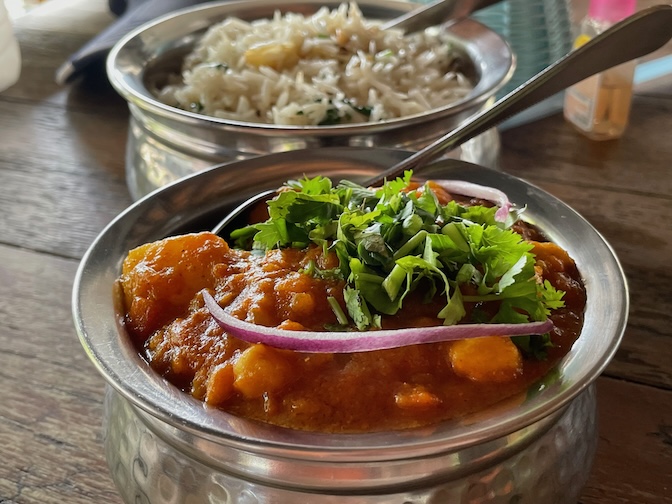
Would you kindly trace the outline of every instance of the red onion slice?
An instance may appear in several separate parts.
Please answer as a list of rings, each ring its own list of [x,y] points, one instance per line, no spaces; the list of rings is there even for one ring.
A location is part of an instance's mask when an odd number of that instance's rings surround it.
[[[205,289],[202,293],[207,308],[218,324],[229,334],[248,343],[261,343],[277,348],[312,353],[345,353],[381,350],[417,344],[457,340],[486,336],[510,336],[540,334],[548,332],[554,327],[550,319],[540,322],[513,324],[463,324],[448,326],[438,326],[391,330],[379,330],[364,332],[332,332],[292,331],[257,325],[237,319],[226,312]]]
[[[440,186],[448,192],[485,200],[490,201],[498,205],[499,208],[495,215],[496,221],[505,222],[512,205],[505,193],[495,188],[481,185],[464,181],[454,180],[433,180],[433,182]]]

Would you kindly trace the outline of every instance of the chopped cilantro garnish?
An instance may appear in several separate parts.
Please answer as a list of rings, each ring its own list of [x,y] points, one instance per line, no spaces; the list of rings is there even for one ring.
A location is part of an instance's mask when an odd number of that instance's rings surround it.
[[[322,272],[313,262],[303,272],[321,278],[337,278],[347,281],[344,293],[347,315],[359,331],[380,326],[380,314],[392,315],[401,310],[405,297],[420,287],[428,300],[441,295],[446,302],[437,315],[446,325],[458,324],[466,315],[465,303],[471,303],[473,315],[479,322],[502,323],[520,323],[545,320],[552,310],[563,306],[563,292],[556,290],[548,281],[538,282],[532,246],[506,224],[495,219],[496,208],[485,206],[465,206],[454,201],[441,205],[429,184],[420,191],[406,191],[412,174],[408,172],[401,178],[386,182],[381,188],[373,189],[345,181],[334,187],[329,179],[323,177],[305,178],[287,183],[290,190],[281,191],[269,204],[269,218],[266,222],[250,225],[231,234],[237,246],[264,250],[277,247],[303,247],[313,243],[337,253],[340,267]],[[514,341],[526,354],[542,357],[551,340],[547,336],[516,337]],[[491,301],[496,301],[495,310],[485,311],[479,307]],[[345,318],[336,310],[341,326]]]
[[[370,117],[373,110],[373,106],[359,106],[354,103],[350,100],[349,99],[345,99],[342,101],[351,107],[351,108],[362,115],[366,117]]]
[[[193,112],[198,113],[202,112],[204,108],[203,104],[200,102],[193,102],[189,104],[189,110]]]
[[[332,125],[341,124],[345,119],[345,123],[351,120],[352,116],[346,112],[342,112],[337,107],[333,106],[326,109],[325,114],[321,121],[317,124],[322,126],[327,125]],[[366,117],[370,117],[374,107],[368,106],[360,106],[349,99],[345,98],[341,100],[343,104],[347,105],[354,111]],[[328,99],[329,105],[333,104],[334,99]],[[323,98],[317,100],[318,102],[323,101]]]
[[[382,51],[381,51],[375,55],[376,59],[380,59],[389,58],[395,55],[395,54],[391,49],[387,49]]]
[[[326,111],[324,116],[318,124],[319,126],[339,124],[342,119],[337,108],[329,107]]]

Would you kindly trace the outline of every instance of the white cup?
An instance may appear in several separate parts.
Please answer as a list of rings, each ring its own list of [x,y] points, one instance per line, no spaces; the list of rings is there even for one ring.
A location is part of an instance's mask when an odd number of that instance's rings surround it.
[[[0,0],[0,92],[1,92],[13,85],[18,80],[21,69],[21,57],[19,47],[13,31],[11,23],[3,0]]]

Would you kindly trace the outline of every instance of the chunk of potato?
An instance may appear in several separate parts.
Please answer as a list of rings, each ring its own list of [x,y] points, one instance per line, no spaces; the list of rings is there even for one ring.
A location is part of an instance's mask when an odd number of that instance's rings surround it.
[[[212,287],[214,283],[212,273],[213,265],[222,261],[229,250],[227,243],[220,237],[208,232],[172,237],[144,245],[131,250],[123,263],[121,280],[128,323],[132,331],[139,336],[145,337],[166,323],[185,313],[191,300],[200,289]]]
[[[522,373],[522,358],[520,352],[509,337],[489,336],[457,341],[452,343],[449,350],[449,361],[455,373],[474,381],[483,382],[506,382],[514,379]]]
[[[435,407],[441,404],[441,399],[421,385],[404,384],[399,391],[395,392],[395,403],[399,408],[407,410],[420,409],[426,409]]]
[[[248,398],[262,397],[266,393],[272,393],[280,390],[293,381],[294,377],[293,367],[286,354],[276,349],[260,344],[256,344],[246,349],[233,364],[234,388]]]
[[[549,242],[534,242],[534,247],[532,251],[535,254],[537,261],[546,261],[554,271],[564,271],[567,269],[567,265],[573,265],[573,261],[566,250],[565,250],[555,243]]]
[[[235,390],[233,385],[234,379],[233,366],[227,362],[218,365],[213,368],[209,374],[206,386],[207,390],[205,398],[205,402],[211,405],[215,406],[223,404],[228,399],[232,396]]]

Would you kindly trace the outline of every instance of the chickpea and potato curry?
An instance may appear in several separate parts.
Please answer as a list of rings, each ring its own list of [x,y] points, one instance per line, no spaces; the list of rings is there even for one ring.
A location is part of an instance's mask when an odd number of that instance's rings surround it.
[[[522,392],[550,371],[581,333],[586,297],[580,274],[566,251],[547,240],[539,230],[519,219],[517,211],[509,211],[505,222],[496,218],[497,207],[484,200],[453,195],[438,183],[413,184],[408,176],[372,190],[346,183],[332,189],[329,180],[318,178],[288,184],[268,206],[265,222],[256,222],[232,234],[230,245],[219,236],[206,232],[171,237],[133,249],[125,259],[120,280],[127,330],[151,367],[176,386],[211,405],[236,415],[295,429],[326,432],[369,432],[422,426],[475,412]],[[553,328],[544,335],[514,336],[490,335],[362,352],[304,352],[244,341],[226,332],[205,304],[203,293],[210,294],[229,315],[255,325],[294,331],[372,331],[475,323],[496,326],[550,318]],[[459,238],[472,241],[465,248]]]

